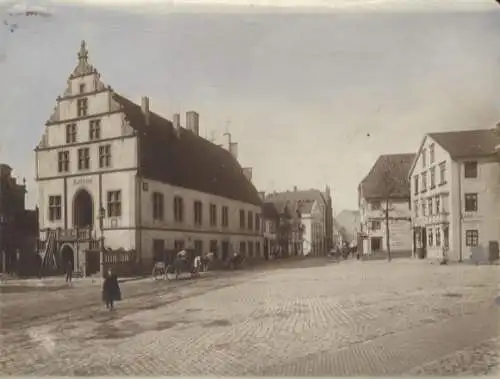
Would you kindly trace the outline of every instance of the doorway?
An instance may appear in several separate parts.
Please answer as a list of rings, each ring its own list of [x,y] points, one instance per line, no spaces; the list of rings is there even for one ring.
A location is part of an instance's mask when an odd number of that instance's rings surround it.
[[[74,198],[73,205],[73,223],[74,227],[82,229],[85,228],[92,228],[93,224],[93,201],[91,196],[89,192],[84,189],[80,189],[76,194]]]
[[[381,251],[382,242],[382,238],[380,237],[372,237],[371,240],[371,251],[375,253]]]

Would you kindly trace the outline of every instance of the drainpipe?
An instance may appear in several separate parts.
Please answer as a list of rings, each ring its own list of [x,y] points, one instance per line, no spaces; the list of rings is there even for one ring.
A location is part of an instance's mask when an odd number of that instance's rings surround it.
[[[463,164],[459,163],[458,187],[459,197],[459,233],[459,262],[462,262],[463,254],[462,252],[463,248],[463,223],[462,202],[462,180],[461,182],[462,176],[461,178],[462,170],[462,165]]]

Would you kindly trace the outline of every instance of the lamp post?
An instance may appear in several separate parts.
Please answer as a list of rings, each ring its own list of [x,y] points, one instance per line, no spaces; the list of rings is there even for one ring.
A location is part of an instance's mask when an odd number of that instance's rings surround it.
[[[101,205],[99,212],[100,243],[100,273],[101,279],[104,275],[104,244],[103,225],[103,221],[105,217],[105,210],[103,206]]]
[[[2,260],[2,274],[5,274],[6,268],[6,251],[5,253],[3,234],[4,230],[4,226],[6,223],[6,216],[2,213],[0,213],[0,252],[2,256],[1,258]]]

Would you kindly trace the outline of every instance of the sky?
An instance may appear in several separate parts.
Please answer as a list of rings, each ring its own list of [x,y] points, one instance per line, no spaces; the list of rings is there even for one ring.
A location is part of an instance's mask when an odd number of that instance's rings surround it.
[[[495,1],[431,0],[394,1],[390,0],[344,0],[296,2],[293,9],[284,2],[254,1],[254,7],[210,5],[205,1],[172,1],[140,6],[109,1],[47,2],[40,3],[54,14],[50,18],[8,16],[6,10],[13,6],[0,1],[0,13],[8,23],[17,23],[17,29],[13,33],[3,24],[0,35],[0,161],[13,167],[15,175],[27,180],[29,206],[37,203],[33,150],[39,141],[49,117],[77,61],[76,55],[82,39],[87,41],[90,62],[101,72],[101,79],[120,93],[140,103],[141,96],[149,96],[152,110],[169,118],[174,113],[195,110],[200,114],[200,135],[220,139],[227,127],[238,144],[239,160],[243,167],[253,167],[253,181],[258,190],[266,191],[331,187],[335,212],[357,208],[357,187],[380,154],[416,152],[425,132],[493,127],[500,119],[500,8]]]

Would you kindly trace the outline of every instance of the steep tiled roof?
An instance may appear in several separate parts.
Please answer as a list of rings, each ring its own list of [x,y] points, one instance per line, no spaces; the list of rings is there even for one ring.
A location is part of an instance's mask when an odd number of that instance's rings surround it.
[[[360,184],[360,188],[365,198],[377,198],[384,199],[388,194],[390,198],[406,198],[410,197],[410,186],[408,174],[416,154],[400,154],[382,155],[379,157],[370,171]]]
[[[139,142],[140,175],[148,179],[155,180],[177,186],[260,206],[262,202],[257,191],[251,182],[246,178],[240,165],[228,151],[183,128],[177,134],[172,122],[150,111],[150,122],[146,125],[144,115],[140,106],[122,96],[115,93],[113,97],[121,106],[132,128],[138,132]]]
[[[456,158],[477,157],[495,154],[495,146],[500,144],[500,134],[494,129],[483,129],[479,130],[468,130],[445,132],[427,134],[433,139],[455,159]]]
[[[277,218],[279,217],[279,213],[274,203],[267,201],[263,203],[262,210],[262,214],[263,218],[270,219]]]

